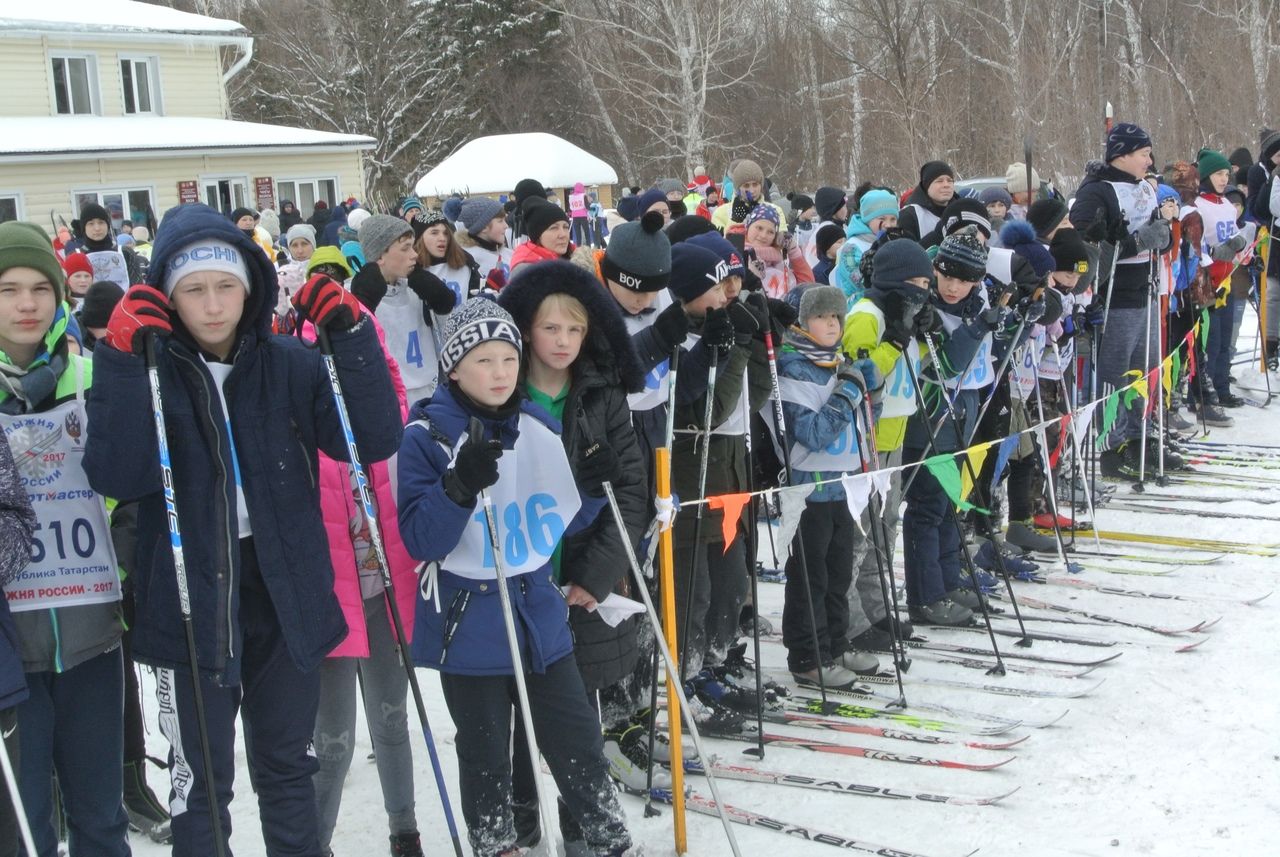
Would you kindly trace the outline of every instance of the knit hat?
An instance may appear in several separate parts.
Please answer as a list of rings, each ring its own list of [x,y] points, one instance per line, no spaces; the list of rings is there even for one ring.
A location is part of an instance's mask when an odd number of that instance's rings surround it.
[[[463,203],[459,217],[467,233],[473,236],[477,235],[495,218],[503,214],[504,209],[501,203],[486,197],[472,197]]]
[[[450,224],[455,223],[459,220],[464,201],[461,196],[451,196],[443,202],[442,210],[444,215]]]
[[[316,246],[316,237],[315,228],[311,225],[307,223],[298,223],[288,229],[286,233],[286,247],[295,239],[303,239],[309,242],[313,248]]]
[[[1005,248],[1009,249],[1029,262],[1038,278],[1043,278],[1055,269],[1054,258],[1046,247],[1037,240],[1034,228],[1026,221],[1013,221],[1005,224],[1000,233],[1000,239]]]
[[[1152,142],[1148,133],[1136,124],[1122,122],[1114,125],[1108,134],[1106,141],[1105,160],[1109,163],[1120,157],[1142,149],[1152,147]]]
[[[688,243],[707,249],[716,254],[727,266],[727,270],[724,276],[744,276],[745,268],[742,258],[735,246],[716,230],[688,238]]]
[[[117,247],[122,248],[128,247],[133,245],[136,243],[134,238],[131,234],[121,233],[116,236],[116,241]]]
[[[804,288],[799,302],[798,319],[800,325],[806,325],[810,319],[816,316],[835,315],[840,318],[842,323],[847,311],[847,299],[839,286],[816,284]]]
[[[1171,200],[1178,203],[1181,207],[1182,197],[1178,190],[1171,185],[1162,182],[1156,186],[1157,196],[1157,204],[1161,205],[1167,200]]]
[[[347,222],[347,226],[352,230],[358,232],[363,223],[374,215],[368,209],[360,208],[353,211],[348,215]]]
[[[545,230],[557,222],[569,223],[570,219],[568,215],[562,208],[542,198],[536,197],[530,197],[524,204],[522,209],[524,229],[530,240],[536,244]]]
[[[538,180],[530,178],[526,178],[518,182],[515,186],[513,196],[518,209],[527,199],[535,197],[545,200],[546,194],[546,190]]]
[[[0,272],[16,267],[27,267],[44,274],[53,286],[58,303],[65,299],[65,282],[64,271],[53,249],[50,239],[42,228],[34,224],[21,221],[0,222]]]
[[[948,203],[940,218],[940,233],[944,237],[966,226],[973,225],[989,238],[992,232],[992,226],[985,205],[977,199],[957,196]]]
[[[900,210],[897,197],[889,191],[879,188],[871,190],[864,194],[859,202],[859,217],[863,222],[868,224],[876,218],[887,216],[898,216]]]
[[[689,214],[673,220],[667,227],[665,231],[671,244],[675,244],[701,234],[716,231],[714,225],[706,218],[699,215]]]
[[[402,198],[399,204],[399,210],[402,216],[413,210],[421,210],[424,206],[420,199],[415,196],[407,196]]]
[[[404,236],[414,234],[413,227],[403,219],[387,215],[374,215],[364,222],[359,231],[358,238],[366,260],[371,263],[376,263],[392,244]],[[421,210],[420,203],[416,209]]]
[[[813,198],[807,195],[800,193],[791,193],[786,196],[789,202],[794,216],[797,216],[808,209],[816,206]]]
[[[306,270],[308,278],[319,265],[333,265],[342,268],[345,272],[345,278],[351,277],[352,273],[349,261],[338,247],[330,246],[323,246],[316,249],[313,254],[307,262]]]
[[[415,240],[420,239],[425,232],[434,225],[443,224],[452,228],[451,221],[443,211],[439,209],[430,208],[417,211],[408,222],[414,235]]]
[[[986,188],[979,193],[978,200],[984,204],[984,206],[996,203],[1001,203],[1008,207],[1012,206],[1013,202],[1009,191],[1002,187],[996,186]]]
[[[1063,229],[1055,234],[1050,245],[1050,250],[1055,262],[1055,271],[1064,272],[1087,273],[1089,265],[1089,258],[1086,246],[1076,229]]]
[[[692,302],[716,286],[724,279],[729,276],[727,264],[713,251],[687,241],[679,244],[672,248],[672,268],[669,289],[673,295],[686,303]]]
[[[673,178],[664,178],[655,183],[655,187],[661,191],[665,196],[674,193],[678,193],[683,197],[687,192],[686,185],[678,180]]]
[[[767,221],[773,224],[775,228],[779,226],[780,220],[777,211],[770,205],[761,203],[753,207],[745,219],[743,225],[744,229],[748,229],[754,223],[761,220]]]
[[[86,292],[82,300],[79,312],[79,324],[85,328],[105,328],[115,307],[123,297],[124,292],[117,283],[110,281],[97,281],[92,284]]]
[[[133,235],[138,243],[144,243],[150,241],[150,232],[146,226],[134,226]]]
[[[1046,199],[1037,201],[1030,206],[1027,212],[1027,222],[1031,224],[1037,236],[1043,239],[1067,217],[1068,207],[1063,201],[1056,199]]]
[[[85,205],[81,208],[79,220],[82,228],[91,221],[96,220],[101,220],[105,222],[109,225],[112,223],[111,217],[107,209],[94,201]]]
[[[1280,151],[1280,131],[1268,131],[1268,133],[1261,138],[1259,160],[1264,163],[1269,163],[1271,159],[1277,151]]]
[[[977,227],[968,226],[944,238],[939,246],[934,266],[941,274],[967,282],[975,282],[983,279],[986,272],[988,253],[987,248],[977,237]],[[880,260],[878,256],[875,260],[878,266]]]
[[[67,255],[61,262],[61,266],[66,276],[69,277],[73,274],[78,273],[87,273],[91,275],[94,273],[92,264],[87,254],[75,252]]]
[[[1196,161],[1199,177],[1203,181],[1209,178],[1213,173],[1223,170],[1230,170],[1231,165],[1227,158],[1219,151],[1205,147],[1199,150]]]
[[[245,207],[238,207],[231,212],[230,219],[232,223],[237,223],[242,218],[246,216],[256,219],[258,216],[257,212],[252,209]]]
[[[481,296],[468,299],[449,314],[444,323],[439,361],[441,374],[446,376],[472,350],[484,342],[493,341],[503,341],[513,346],[518,354],[522,352],[522,342],[519,330],[511,315],[493,299]]]
[[[652,206],[660,202],[667,203],[666,195],[659,188],[651,187],[637,197],[637,203],[636,218],[640,217]]]
[[[212,271],[230,274],[241,280],[247,292],[251,290],[249,271],[240,249],[222,240],[210,238],[197,240],[186,245],[169,259],[162,286],[165,296],[170,295],[177,284],[189,274]]]
[[[616,214],[624,220],[630,222],[635,220],[639,214],[638,201],[638,197],[634,195],[627,195],[618,200],[615,207]]]
[[[954,179],[955,173],[952,167],[947,163],[943,161],[929,161],[922,165],[920,169],[920,180],[919,185],[921,189],[927,190],[934,181],[943,176],[948,176]]]
[[[815,239],[816,248],[819,259],[825,258],[829,249],[836,243],[846,237],[843,228],[834,223],[828,223],[818,230]]]
[[[733,167],[730,173],[735,188],[741,188],[745,183],[758,182],[763,186],[764,180],[764,172],[756,162],[749,159],[740,159]]]
[[[814,196],[814,206],[820,220],[827,220],[832,219],[837,211],[847,203],[847,197],[845,191],[839,188],[825,186],[818,188]]]
[[[662,231],[663,219],[656,211],[645,214],[638,222],[623,223],[613,231],[601,262],[601,271],[606,279],[636,292],[656,292],[666,287],[671,278],[671,243]]]
[[[872,287],[891,287],[900,285],[909,279],[920,277],[930,277],[932,273],[932,264],[925,250],[916,242],[908,238],[898,238],[887,242],[876,250],[873,261],[871,283]]]
[[[1016,162],[1009,165],[1006,171],[1005,180],[1008,192],[1014,194],[1038,190],[1041,182],[1039,175],[1032,167],[1031,172],[1032,187],[1027,187],[1027,165],[1022,162]]]

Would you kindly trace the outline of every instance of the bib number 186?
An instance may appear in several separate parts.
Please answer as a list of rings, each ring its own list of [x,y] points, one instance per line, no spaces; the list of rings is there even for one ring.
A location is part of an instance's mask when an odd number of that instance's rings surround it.
[[[550,558],[565,531],[565,524],[560,514],[555,511],[557,503],[550,494],[538,493],[530,496],[522,508],[517,502],[511,502],[501,509],[500,536],[503,542],[504,564],[508,567],[522,566],[530,560],[530,551],[545,560]],[[483,540],[484,552],[483,567],[494,568],[494,561],[491,543],[487,537]],[[482,509],[475,514],[474,519],[487,531],[486,512]]]

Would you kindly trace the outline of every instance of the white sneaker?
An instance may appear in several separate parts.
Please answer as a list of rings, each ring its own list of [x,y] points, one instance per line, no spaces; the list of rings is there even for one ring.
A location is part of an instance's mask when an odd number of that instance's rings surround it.
[[[853,687],[858,681],[859,675],[834,662],[821,667],[821,683],[819,679],[819,672],[817,668],[803,672],[792,671],[792,675],[797,684],[810,687],[817,687],[821,684],[828,688],[844,689]]]
[[[864,652],[850,650],[843,653],[836,659],[836,663],[847,670],[863,675],[870,675],[879,671],[879,661],[874,655]]]

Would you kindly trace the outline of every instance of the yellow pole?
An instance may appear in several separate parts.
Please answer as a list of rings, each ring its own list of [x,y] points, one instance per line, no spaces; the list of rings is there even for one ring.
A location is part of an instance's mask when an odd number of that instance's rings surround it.
[[[675,683],[680,678],[668,669],[666,678],[668,707],[668,731],[670,743],[675,852],[679,855],[687,853],[687,834],[684,796],[682,740],[682,723],[678,707]],[[678,652],[672,529],[668,528],[660,532],[659,546],[660,591],[662,608],[662,617],[667,644],[673,655]],[[656,451],[657,496],[664,498],[671,498],[670,449],[659,447]]]

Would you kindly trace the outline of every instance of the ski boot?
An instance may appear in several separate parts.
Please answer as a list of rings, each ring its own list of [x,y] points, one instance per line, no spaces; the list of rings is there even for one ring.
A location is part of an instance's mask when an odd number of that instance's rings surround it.
[[[604,736],[604,755],[609,764],[609,773],[628,793],[644,795],[649,781],[648,733],[646,727],[638,724],[630,724],[617,731],[605,731]],[[652,788],[670,789],[672,784],[670,772],[655,765],[652,774]]]
[[[833,661],[819,667],[803,671],[792,671],[792,676],[798,685],[804,687],[818,687],[824,684],[826,688],[840,689],[849,689],[855,686],[860,678],[858,674]]]
[[[123,773],[123,800],[131,830],[142,833],[154,842],[161,844],[168,844],[172,842],[170,814],[165,807],[157,798],[145,780],[145,760],[125,762]]]
[[[424,853],[421,845],[420,836],[416,830],[389,835],[391,857],[424,857]]]
[[[909,614],[912,621],[919,624],[956,627],[970,625],[973,620],[973,611],[947,598],[943,598],[928,605],[918,606],[909,606]]]

